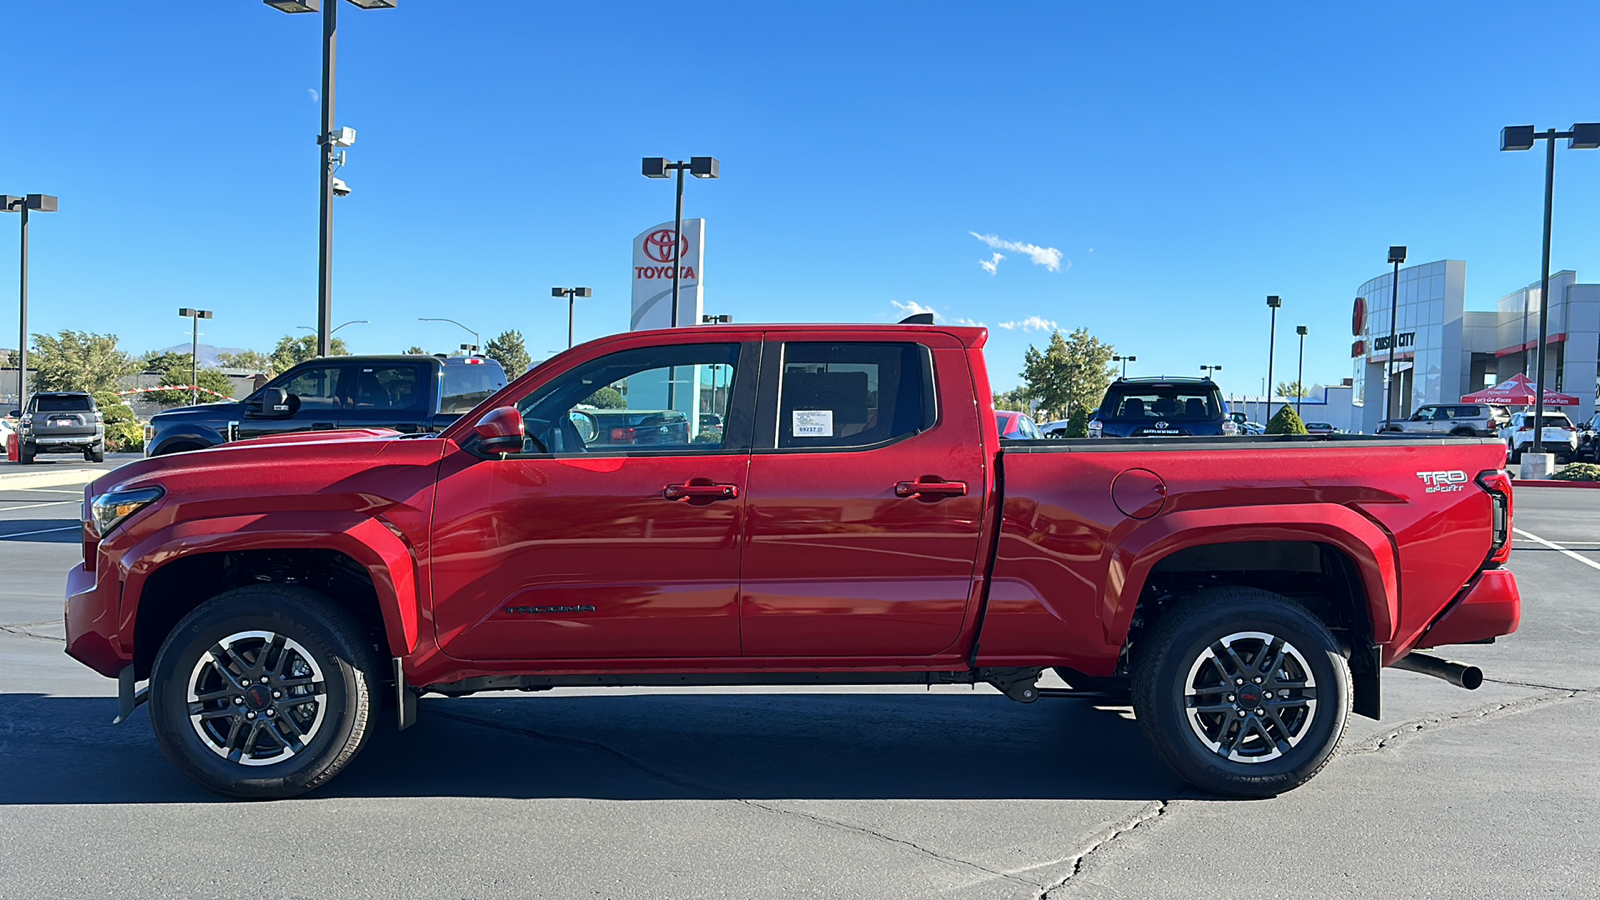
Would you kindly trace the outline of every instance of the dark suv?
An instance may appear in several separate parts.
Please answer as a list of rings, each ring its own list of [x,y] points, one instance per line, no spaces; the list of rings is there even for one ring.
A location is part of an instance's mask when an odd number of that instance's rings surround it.
[[[1230,436],[1238,434],[1238,425],[1230,418],[1219,388],[1208,378],[1162,378],[1120,378],[1110,385],[1098,410],[1088,423],[1089,437]]]
[[[17,434],[19,461],[25,464],[33,462],[37,454],[66,453],[81,453],[88,462],[104,462],[105,433],[102,413],[98,409],[92,396],[86,392],[38,392],[33,394],[24,410],[12,411],[11,415],[21,417]]]

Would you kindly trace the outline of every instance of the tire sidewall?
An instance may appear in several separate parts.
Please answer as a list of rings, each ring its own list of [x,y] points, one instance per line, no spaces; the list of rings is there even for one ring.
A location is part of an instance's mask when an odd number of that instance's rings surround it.
[[[350,648],[343,646],[335,630],[322,621],[322,614],[274,591],[270,604],[255,589],[247,588],[217,596],[187,615],[165,640],[152,669],[150,700],[152,721],[162,750],[186,775],[213,790],[236,797],[283,797],[305,792],[326,780],[322,775],[340,758],[365,712],[360,672]],[[208,748],[196,733],[187,712],[188,682],[200,657],[220,639],[239,631],[270,631],[296,641],[312,655],[322,672],[326,688],[324,718],[319,731],[305,749],[284,762],[260,766],[248,766],[227,761]]]
[[[1135,681],[1135,708],[1158,752],[1179,774],[1204,789],[1230,795],[1271,796],[1301,784],[1324,766],[1343,737],[1351,705],[1351,682],[1347,662],[1327,629],[1308,612],[1282,598],[1268,601],[1252,599],[1208,603],[1158,629],[1159,657],[1147,661],[1154,669]],[[1242,763],[1223,759],[1199,740],[1189,723],[1184,700],[1189,671],[1202,651],[1213,642],[1231,633],[1264,632],[1289,641],[1304,657],[1317,684],[1317,704],[1311,724],[1299,742],[1280,758],[1257,763]]]

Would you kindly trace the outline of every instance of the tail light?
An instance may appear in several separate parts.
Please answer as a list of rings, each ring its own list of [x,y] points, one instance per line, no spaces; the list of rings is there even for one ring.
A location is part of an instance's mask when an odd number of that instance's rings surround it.
[[[1488,470],[1479,474],[1477,484],[1490,495],[1492,512],[1491,525],[1492,548],[1485,562],[1485,566],[1502,564],[1508,560],[1511,549],[1510,537],[1513,506],[1512,484],[1508,473],[1504,470]]]
[[[610,429],[610,443],[615,444],[634,444],[636,439],[635,429],[631,427],[620,427]]]

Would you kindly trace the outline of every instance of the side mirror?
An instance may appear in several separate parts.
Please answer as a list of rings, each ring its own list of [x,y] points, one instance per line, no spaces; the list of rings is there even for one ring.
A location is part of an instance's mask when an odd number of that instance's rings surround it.
[[[262,393],[259,400],[260,406],[258,410],[251,410],[261,417],[266,418],[286,418],[292,415],[294,405],[291,401],[291,396],[282,387],[266,388]]]
[[[479,438],[481,448],[487,453],[508,453],[519,452],[523,449],[524,439],[524,423],[521,413],[514,407],[507,406],[493,409],[483,415],[473,428]]]
[[[14,409],[8,413],[8,417],[16,418],[20,417],[22,414],[20,410]]]

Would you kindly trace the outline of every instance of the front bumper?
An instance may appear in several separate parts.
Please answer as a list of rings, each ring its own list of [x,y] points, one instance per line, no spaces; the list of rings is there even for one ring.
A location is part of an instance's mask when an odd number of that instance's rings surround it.
[[[1490,569],[1482,572],[1471,582],[1457,601],[1445,610],[1416,644],[1416,650],[1444,645],[1479,642],[1515,632],[1520,624],[1520,595],[1513,573],[1505,569]]]
[[[97,578],[97,573],[89,571],[80,563],[70,570],[67,577],[65,618],[66,622],[67,654],[105,676],[114,677],[132,661],[131,654],[124,651],[118,638],[118,625],[120,585],[113,576],[103,585]]]

